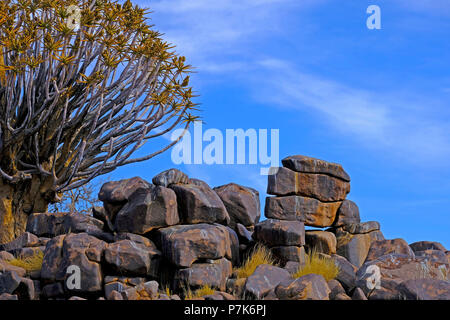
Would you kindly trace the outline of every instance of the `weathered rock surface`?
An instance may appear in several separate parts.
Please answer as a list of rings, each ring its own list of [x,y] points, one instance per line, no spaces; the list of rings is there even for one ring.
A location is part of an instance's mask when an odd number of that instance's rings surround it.
[[[283,166],[297,172],[307,173],[326,174],[343,180],[350,183],[350,177],[345,171],[340,164],[333,163],[318,159],[310,157],[299,155],[285,157],[282,161]]]
[[[111,181],[104,184],[103,185],[98,195],[99,200],[103,202],[107,202],[113,204],[125,204],[128,200],[129,196],[134,193],[137,189],[142,188],[150,188],[150,183],[146,181],[139,177],[133,177],[133,178],[116,181]]]
[[[153,176],[152,183],[158,186],[168,187],[173,184],[187,184],[189,183],[189,179],[187,175],[179,170],[175,169],[171,169],[167,170],[160,173],[154,177]]]
[[[226,290],[226,281],[232,272],[232,265],[230,261],[224,258],[215,260],[208,263],[195,263],[189,268],[178,270],[175,276],[176,286],[181,287],[185,286],[187,284],[195,288],[207,285],[213,288],[216,288],[222,291]]]
[[[329,299],[332,300],[339,300],[340,297],[337,296],[346,294],[346,292],[345,290],[339,281],[332,279],[327,282],[327,284],[330,290]]]
[[[6,293],[11,294],[18,288],[20,284],[22,279],[21,278],[16,272],[12,271],[9,271],[2,274],[0,274],[0,294]]]
[[[90,216],[78,213],[36,213],[29,216],[28,218],[26,230],[31,233],[40,237],[53,237],[69,233],[86,233],[98,237],[110,237],[109,233],[104,233],[103,229],[104,223],[101,221]]]
[[[334,227],[338,227],[351,224],[356,224],[360,223],[360,215],[358,206],[353,201],[349,200],[344,200],[339,208],[337,212],[336,219],[333,224]]]
[[[201,224],[195,225],[181,225],[160,229],[157,232],[159,236],[159,241],[163,255],[172,263],[180,267],[190,267],[196,261],[202,259],[218,259],[228,256],[230,259],[232,255],[231,246],[231,242],[228,230],[224,227],[220,227],[216,225]]]
[[[349,262],[358,267],[362,266],[362,265],[366,260],[372,241],[370,234],[357,234],[353,235],[349,233],[344,233],[337,236],[337,254],[346,258]]]
[[[339,267],[339,272],[336,278],[336,280],[340,282],[346,291],[346,292],[350,292],[354,288],[356,284],[356,275],[358,268],[343,257],[336,254],[331,256],[331,258],[335,264]]]
[[[325,231],[317,230],[307,230],[305,234],[305,239],[306,247],[310,250],[315,250],[320,253],[324,253],[330,255],[336,253],[336,249],[337,243],[336,237],[333,233]]]
[[[305,231],[303,222],[297,221],[287,221],[271,219],[268,219],[261,222],[255,226],[255,230],[253,235],[255,239],[266,244],[270,246],[303,246],[305,243]]]
[[[347,182],[340,179],[323,174],[299,173],[286,168],[281,167],[276,174],[270,175],[268,177],[268,186],[267,193],[273,195],[281,196],[292,195],[297,195],[314,198],[324,202],[342,201],[350,191],[350,184]]]
[[[218,194],[218,195],[224,204],[230,217],[230,226],[233,228],[239,223],[247,227],[252,226],[259,222],[261,213],[260,209],[259,192],[253,188],[245,187],[232,183],[212,189]]]
[[[246,245],[251,244],[249,243],[253,242],[252,233],[243,225],[239,223],[237,223],[235,228],[239,241],[239,243]]]
[[[447,251],[445,247],[440,243],[439,242],[425,241],[418,241],[420,242],[415,242],[410,244],[411,249],[415,252],[415,251],[434,250]]]
[[[274,257],[278,259],[283,265],[290,261],[299,263],[301,264],[305,264],[306,260],[306,256],[304,247],[292,246],[276,246],[278,247],[273,247],[272,246],[271,251]]]
[[[364,292],[361,288],[357,287],[353,292],[352,296],[352,300],[360,300],[358,301],[364,300],[368,300]]]
[[[150,187],[150,183],[139,177],[133,177],[133,178],[116,181],[111,181],[104,184],[101,189],[98,196],[99,200],[103,202],[104,208],[109,221],[114,224],[116,215],[120,210],[127,202],[130,195],[134,193],[137,189]]]
[[[418,257],[424,257],[428,258],[433,261],[445,264],[450,264],[450,256],[448,255],[443,251],[439,250],[435,250],[429,249],[430,250],[419,251],[415,251],[415,255]]]
[[[329,300],[329,295],[331,291],[325,279],[321,275],[313,274],[309,274],[294,280],[290,279],[282,282],[276,287],[275,291],[276,295],[279,299],[286,300]]]
[[[317,199],[299,196],[287,196],[283,197],[266,197],[265,216],[268,218],[293,221],[296,220],[304,222],[306,226],[323,227],[327,227],[332,225],[335,220],[338,209],[341,205],[341,202],[322,202]]]
[[[263,264],[258,266],[253,274],[247,278],[244,289],[244,294],[254,297],[258,299],[261,299],[282,282],[290,278],[289,272],[284,269],[277,267]]]
[[[383,240],[373,241],[371,244],[370,249],[367,256],[366,261],[374,260],[385,255],[392,254],[401,254],[413,257],[415,256],[414,253],[405,240],[398,238],[391,240]]]
[[[402,297],[408,300],[450,300],[450,282],[441,280],[433,279],[411,279],[403,282],[396,288],[400,293]]]
[[[230,221],[230,218],[224,204],[218,195],[209,186],[192,184],[177,184],[169,186],[176,192],[180,217],[183,223],[187,224],[208,223],[215,223],[215,222],[228,225]]]
[[[379,222],[375,221],[367,221],[369,222],[347,224],[342,227],[344,231],[348,232],[352,234],[364,234],[380,230],[380,226]]]
[[[147,188],[140,188],[130,195],[127,202],[117,214],[115,221],[115,229],[119,232],[128,232],[138,234],[144,234],[154,229],[178,224],[180,220],[178,215],[177,200],[175,192],[171,189],[160,186],[150,186]]]
[[[41,273],[41,278],[47,282],[64,281],[64,285],[67,285],[66,280],[70,275],[68,267],[73,266],[77,266],[83,276],[83,281],[80,281],[81,287],[78,291],[83,292],[96,292],[102,290],[102,280],[103,280],[100,263],[107,243],[85,233],[79,234],[75,234],[61,235],[54,238],[48,243],[45,250]]]
[[[357,286],[363,290],[367,296],[370,293],[369,299],[400,299],[401,297],[397,286],[404,281],[415,279],[424,279],[449,280],[449,265],[436,262],[424,257],[413,257],[409,255],[397,254],[387,254],[375,260],[366,262],[357,272]],[[375,289],[372,293],[372,288],[368,286],[367,278],[375,279],[375,271],[371,270],[372,266],[376,266],[379,270],[381,278],[380,288]]]
[[[159,272],[159,268],[161,257],[161,253],[154,245],[148,246],[128,240],[122,240],[108,245],[105,249],[105,260],[117,274],[136,276],[148,276],[157,277]]]
[[[11,251],[19,249],[26,247],[31,247],[39,245],[39,240],[37,236],[31,233],[27,232],[25,232],[17,238],[11,242],[4,244],[0,244],[0,251]]]

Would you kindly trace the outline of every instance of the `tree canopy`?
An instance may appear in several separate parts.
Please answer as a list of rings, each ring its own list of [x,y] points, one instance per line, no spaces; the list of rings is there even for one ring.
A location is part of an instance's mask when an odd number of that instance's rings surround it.
[[[178,141],[168,142],[143,156],[133,157],[134,152],[151,139],[159,137],[178,127],[187,128],[196,118],[197,104],[192,101],[195,95],[189,84],[189,75],[192,71],[185,58],[176,53],[173,46],[162,39],[162,35],[149,24],[148,11],[126,1],[123,5],[111,0],[2,0],[0,4],[0,176],[9,184],[18,184],[36,177],[54,195],[83,185],[100,175],[110,172],[120,166],[149,159],[167,150]]]

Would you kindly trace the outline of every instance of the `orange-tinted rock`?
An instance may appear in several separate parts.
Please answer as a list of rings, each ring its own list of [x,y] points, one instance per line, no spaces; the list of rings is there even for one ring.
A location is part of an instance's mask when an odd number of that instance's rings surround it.
[[[260,209],[259,192],[253,188],[245,187],[232,183],[212,189],[217,193],[224,204],[230,217],[230,225],[233,229],[237,223],[239,223],[247,227],[252,226],[259,222],[260,216],[261,214]]]
[[[303,222],[297,221],[287,221],[271,219],[268,219],[261,222],[255,226],[255,230],[253,235],[256,240],[264,243],[269,246],[303,246],[305,243],[305,231]]]
[[[309,173],[315,173],[326,174],[343,180],[350,183],[350,177],[345,171],[340,164],[333,163],[318,159],[310,157],[299,155],[285,157],[282,161],[283,166],[290,169],[298,172]]]
[[[276,174],[270,175],[268,177],[268,186],[267,193],[273,195],[281,196],[292,195],[297,195],[314,198],[324,202],[342,201],[350,191],[350,183],[337,178],[322,174],[302,173],[296,172],[286,168],[281,167]]]
[[[314,250],[320,253],[324,253],[330,255],[336,253],[336,249],[337,243],[336,237],[333,233],[325,231],[317,230],[307,230],[305,234],[305,241],[306,245],[304,245],[310,249],[308,250]]]
[[[265,216],[268,218],[293,221],[296,220],[304,222],[306,226],[323,227],[327,227],[332,225],[335,220],[337,211],[341,204],[341,202],[322,202],[317,199],[299,196],[287,196],[283,197],[266,197]]]

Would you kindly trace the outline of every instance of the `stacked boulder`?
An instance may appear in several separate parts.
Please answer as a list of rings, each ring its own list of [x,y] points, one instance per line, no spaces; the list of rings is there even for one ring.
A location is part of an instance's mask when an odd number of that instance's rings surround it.
[[[314,244],[314,249],[327,254],[335,254],[337,242],[334,233],[321,230],[311,230],[305,231],[304,226],[324,228],[332,226],[336,220],[337,214],[350,190],[350,178],[341,165],[303,156],[291,156],[282,160],[283,167],[279,168],[276,173],[269,176],[267,193],[275,197],[266,197],[265,215],[270,221],[256,226],[255,238],[266,243],[272,247],[273,253],[285,263],[292,261],[304,264],[305,257],[303,245],[310,246]],[[292,248],[289,242],[279,243],[271,243],[271,239],[267,239],[269,224],[278,230],[280,225],[289,225],[291,229],[295,229],[301,240],[295,244],[297,249]],[[293,254],[294,251],[299,253],[297,255]],[[282,236],[276,237],[283,240]]]
[[[265,214],[267,219],[260,222],[259,193],[254,189],[232,183],[214,188],[175,169],[164,171],[153,178],[151,183],[138,177],[103,184],[98,195],[104,206],[92,208],[92,215],[77,213],[37,213],[29,215],[26,232],[10,243],[0,244],[0,300],[44,299],[173,300],[190,297],[190,292],[207,285],[215,291],[201,298],[211,300],[231,300],[236,298],[301,300],[306,299],[322,300],[409,299],[450,299],[450,253],[440,243],[423,241],[408,245],[403,239],[385,240],[377,221],[361,222],[357,204],[345,198],[350,190],[350,178],[341,165],[303,156],[292,156],[282,160],[283,166],[269,176],[268,193],[273,196],[266,197]],[[323,275],[310,273],[296,279],[292,276],[307,260],[307,252],[316,250],[320,257],[332,260],[339,268],[337,278],[327,281]],[[255,265],[246,272],[238,273],[236,269],[256,244],[264,244],[278,260],[278,265],[263,264]],[[376,285],[370,286],[377,273],[381,280]]]
[[[26,233],[14,241],[0,246],[0,292],[3,280],[9,285],[3,298],[25,297],[24,288],[33,287],[35,291],[29,298],[55,299],[72,297],[77,298],[135,299],[172,298],[159,291],[165,289],[179,293],[207,286],[217,290],[220,297],[225,297],[226,282],[232,273],[232,268],[240,263],[241,252],[252,242],[251,233],[260,217],[259,193],[255,190],[235,184],[229,184],[212,189],[203,181],[190,178],[179,170],[171,169],[156,175],[150,183],[138,177],[105,183],[98,194],[104,206],[92,208],[92,216],[78,213],[37,213],[29,216]],[[38,251],[43,255],[42,268],[30,275],[23,269],[7,262],[19,257],[23,258]],[[76,279],[70,277],[77,269],[82,276],[78,287]],[[30,276],[34,283],[28,284],[26,276]],[[15,287],[8,284],[13,280],[18,283]]]

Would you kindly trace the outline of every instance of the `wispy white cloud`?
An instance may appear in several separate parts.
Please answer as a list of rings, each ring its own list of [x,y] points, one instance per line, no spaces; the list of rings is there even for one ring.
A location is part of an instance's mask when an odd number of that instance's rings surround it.
[[[413,161],[419,161],[435,159],[447,159],[450,155],[450,122],[441,121],[450,115],[444,107],[429,97],[418,97],[412,94],[409,99],[389,92],[374,92],[367,89],[355,88],[333,80],[302,72],[288,62],[274,59],[260,61],[261,66],[266,67],[265,78],[255,76],[261,81],[255,94],[255,98],[279,106],[302,110],[313,110],[319,112],[327,121],[329,126],[344,133],[350,134],[367,145],[371,145],[383,149],[389,148],[389,152],[393,154],[397,153]],[[441,110],[436,116],[431,110]]]
[[[155,23],[165,34],[166,39],[177,45],[178,51],[187,56],[201,73],[228,73],[236,78],[238,73],[245,87],[258,91],[255,97],[262,101],[286,107],[313,110],[326,119],[329,126],[353,136],[367,146],[374,146],[382,150],[388,150],[392,154],[396,153],[413,161],[422,161],[428,158],[447,159],[450,155],[450,123],[442,120],[450,118],[449,111],[442,105],[446,101],[433,101],[433,97],[425,93],[422,97],[411,88],[407,88],[402,95],[394,92],[374,92],[367,88],[345,84],[340,80],[332,79],[320,74],[301,71],[303,65],[265,56],[256,50],[255,43],[259,43],[269,36],[283,37],[285,30],[285,20],[292,16],[289,11],[295,9],[297,20],[306,9],[323,5],[330,1],[324,0],[232,0],[162,0],[148,1],[140,0],[139,3],[154,10]],[[423,1],[419,0],[398,0],[392,4],[404,8],[408,12],[443,14],[450,11],[448,0]],[[446,96],[446,88],[442,93]],[[430,110],[438,114],[434,116]]]
[[[220,72],[224,69],[219,65],[218,60],[229,59],[233,61],[231,67],[236,66],[236,55],[241,57],[251,55],[251,44],[261,40],[274,33],[281,32],[280,24],[284,22],[287,13],[294,8],[305,8],[318,5],[326,0],[187,0],[157,0],[153,1],[141,0],[138,3],[149,8],[155,12],[154,16],[156,25],[165,33],[165,39],[177,46],[177,51],[189,57],[192,62],[203,71]]]

